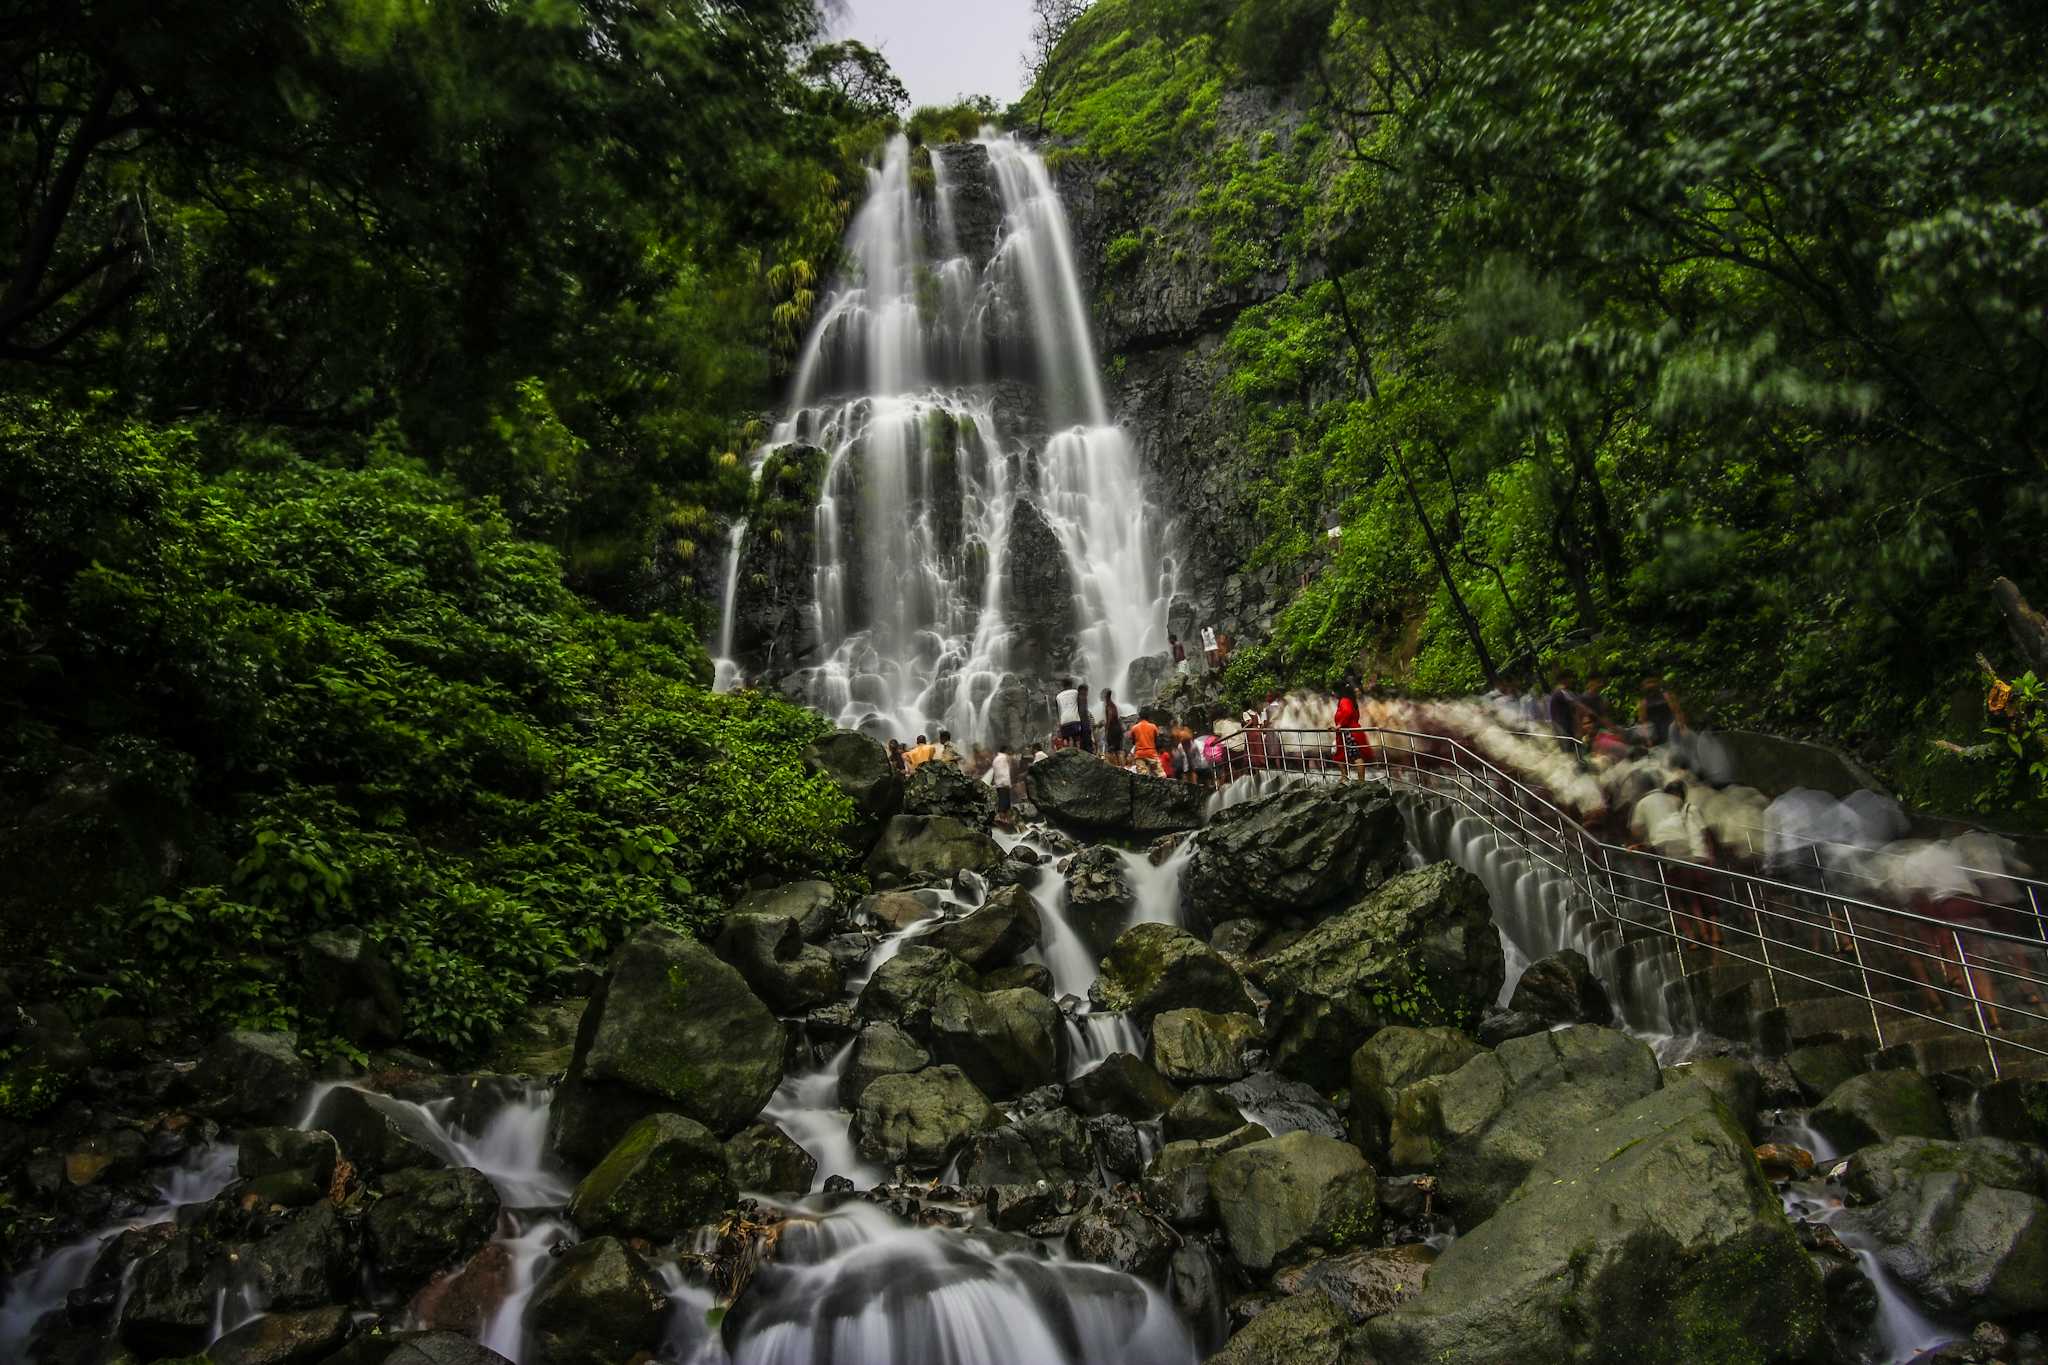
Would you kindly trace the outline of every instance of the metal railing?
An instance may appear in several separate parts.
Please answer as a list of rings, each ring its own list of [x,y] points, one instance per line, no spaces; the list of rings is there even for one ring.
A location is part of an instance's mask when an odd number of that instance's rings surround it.
[[[1852,858],[1883,858],[1861,848],[1823,857],[1819,841],[1796,841],[1810,857],[1758,867],[1738,866],[1734,849],[1720,862],[1699,861],[1609,836],[1610,815],[1582,821],[1568,814],[1533,784],[1495,764],[1457,736],[1367,727],[1340,738],[1334,730],[1251,729],[1225,737],[1221,779],[1276,772],[1333,780],[1371,780],[1423,794],[1483,820],[1487,828],[1566,881],[1594,913],[1630,934],[1653,934],[1673,946],[1686,985],[1703,976],[1709,1003],[1715,990],[1714,961],[1740,962],[1759,970],[1772,1008],[1839,995],[1864,1001],[1877,1048],[1959,1033],[1980,1040],[1994,1078],[2019,1054],[2048,1060],[2048,883],[2002,871],[1975,871],[1969,889],[1893,905],[1852,884],[1881,885],[1882,879],[1856,875]],[[1554,736],[1524,736],[1556,747],[1579,762],[1579,752]]]

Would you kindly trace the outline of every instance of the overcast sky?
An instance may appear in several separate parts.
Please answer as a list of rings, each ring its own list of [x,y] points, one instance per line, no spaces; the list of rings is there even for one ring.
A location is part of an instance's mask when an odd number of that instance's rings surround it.
[[[1006,106],[1021,94],[1020,64],[1029,33],[1028,0],[841,0],[841,12],[832,25],[836,36],[858,39],[883,52],[917,105],[946,105],[963,95],[988,94]]]

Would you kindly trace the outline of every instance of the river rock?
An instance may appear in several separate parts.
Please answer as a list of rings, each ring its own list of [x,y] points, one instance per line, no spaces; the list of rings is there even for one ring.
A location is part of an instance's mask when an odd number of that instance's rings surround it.
[[[381,1282],[409,1293],[434,1273],[462,1261],[491,1239],[496,1230],[500,1209],[500,1198],[489,1180],[474,1168],[398,1171],[384,1178],[382,1195],[364,1218],[366,1245]]]
[[[1248,1121],[1267,1127],[1274,1136],[1297,1132],[1308,1132],[1335,1139],[1346,1139],[1347,1129],[1338,1108],[1313,1086],[1262,1070],[1221,1088],[1222,1094],[1240,1109]]]
[[[1394,1026],[1381,1029],[1352,1053],[1349,1065],[1350,1118],[1349,1137],[1369,1156],[1386,1156],[1390,1127],[1400,1092],[1410,1085],[1429,1077],[1454,1072],[1481,1053],[1480,1044],[1458,1029],[1444,1027],[1420,1028]]]
[[[1011,989],[1028,989],[1051,998],[1056,984],[1049,968],[1041,963],[1030,962],[997,969],[983,974],[980,981],[980,989],[985,993]]]
[[[438,1168],[444,1164],[441,1146],[424,1116],[412,1105],[381,1094],[340,1085],[327,1093],[316,1107],[308,1127],[332,1134],[342,1153],[359,1172],[372,1174],[422,1168]]]
[[[1420,1293],[1439,1252],[1424,1242],[1392,1247],[1358,1250],[1319,1258],[1303,1266],[1291,1267],[1274,1275],[1273,1288],[1286,1294],[1320,1293],[1357,1323],[1408,1303]]]
[[[467,1337],[451,1331],[421,1331],[358,1336],[337,1354],[326,1358],[321,1365],[512,1365],[505,1357]]]
[[[1703,1085],[1717,1096],[1747,1131],[1754,1131],[1762,1093],[1762,1079],[1757,1067],[1746,1059],[1731,1056],[1697,1058],[1665,1068],[1664,1075],[1666,1085],[1691,1080]]]
[[[1377,1184],[1373,1169],[1358,1150],[1347,1143],[1299,1131],[1247,1145],[1223,1154],[1209,1169],[1209,1179],[1222,1227],[1240,1265],[1263,1273],[1312,1248],[1339,1250],[1371,1241],[1378,1229]]]
[[[858,997],[856,1012],[863,1021],[895,1023],[914,1038],[929,1038],[931,1012],[941,995],[950,988],[973,988],[976,978],[972,970],[950,952],[920,943],[909,943],[874,971]]]
[[[877,893],[861,900],[856,907],[856,919],[870,919],[889,930],[900,930],[940,914],[938,907],[925,897],[931,894],[891,891]]]
[[[919,766],[905,782],[902,809],[904,814],[915,816],[949,816],[985,834],[991,829],[996,811],[996,796],[992,787],[968,776],[949,763],[928,762]]]
[[[517,1275],[509,1244],[495,1241],[485,1245],[454,1273],[431,1280],[417,1292],[406,1307],[406,1320],[422,1329],[455,1332],[478,1338],[512,1289]]]
[[[930,1053],[894,1022],[883,1021],[869,1024],[861,1030],[840,1081],[839,1098],[841,1106],[849,1110],[856,1108],[861,1095],[870,1082],[883,1075],[915,1073],[931,1063]]]
[[[964,1184],[983,1186],[1053,1186],[1094,1179],[1096,1162],[1089,1132],[1078,1115],[1061,1105],[1019,1118],[1015,1122],[973,1134],[961,1166]]]
[[[1153,1066],[1167,1079],[1178,1084],[1239,1080],[1247,1074],[1244,1052],[1259,1041],[1259,1024],[1252,1015],[1244,1013],[1218,1013],[1199,1008],[1184,1008],[1160,1012],[1152,1021],[1149,1055]]]
[[[1939,1311],[1966,1318],[2005,1318],[2048,1311],[2048,1203],[2035,1195],[1982,1183],[1964,1171],[1949,1170],[1918,1176],[1907,1181],[1878,1203],[1848,1215],[1877,1243],[1879,1259],[1921,1299]]]
[[[920,944],[949,952],[975,971],[987,971],[1009,965],[1021,954],[1039,945],[1044,930],[1038,908],[1025,888],[1013,886],[998,890],[980,907],[936,926],[919,936]]]
[[[639,1120],[578,1186],[568,1206],[569,1216],[586,1231],[595,1234],[660,1241],[675,1240],[714,1217],[735,1199],[724,1148],[713,1133],[696,1121],[676,1114],[656,1113]]]
[[[1326,787],[1305,784],[1288,787],[1271,796],[1223,808],[1193,839],[1192,859],[1183,877],[1184,900],[1203,922],[1214,923],[1249,914],[1265,918],[1311,912],[1371,891],[1400,867],[1406,843],[1398,808],[1384,789],[1360,784]]]
[[[738,970],[757,995],[772,1008],[788,1016],[833,999],[840,991],[840,976],[836,962],[827,949],[804,942],[799,919],[792,916],[734,913],[727,915],[716,946],[720,956]]]
[[[824,776],[854,803],[854,819],[842,836],[858,853],[873,846],[886,821],[901,809],[904,781],[892,768],[885,747],[870,737],[841,730],[811,743],[804,753],[805,767]]]
[[[1068,829],[1085,834],[1146,836],[1196,829],[1202,825],[1208,792],[1191,784],[1168,782],[1113,766],[1084,751],[1065,748],[1032,765],[1026,777],[1031,800],[1045,817]]]
[[[1068,925],[1096,957],[1107,953],[1129,922],[1137,900],[1126,876],[1124,861],[1114,846],[1094,845],[1081,851],[1068,863],[1065,912]]]
[[[1274,1067],[1327,1090],[1346,1084],[1346,1060],[1360,1040],[1389,1025],[1470,1027],[1499,993],[1504,979],[1504,958],[1485,889],[1476,877],[1446,862],[1401,874],[1341,915],[1324,922],[1294,945],[1257,961],[1248,969],[1252,981],[1272,1000],[1264,1019]]]
[[[867,861],[866,872],[879,888],[925,882],[949,882],[961,871],[986,872],[1002,862],[1002,851],[989,835],[950,816],[918,816],[898,815],[890,818]]]
[[[1067,1101],[1083,1115],[1118,1114],[1138,1121],[1159,1117],[1179,1099],[1179,1092],[1141,1059],[1129,1053],[1116,1052],[1066,1084]]]
[[[213,1272],[211,1251],[196,1233],[184,1231],[134,1264],[129,1291],[120,1313],[118,1334],[122,1343],[149,1361],[199,1351],[210,1336],[219,1281]]]
[[[650,1113],[673,1112],[696,1120],[721,1136],[735,1133],[752,1122],[782,1079],[785,1044],[783,1026],[749,988],[741,974],[695,940],[657,925],[637,931],[617,952],[610,971],[583,1017],[574,1059],[554,1102],[551,1136],[555,1148],[573,1162],[587,1167],[602,1159],[633,1124]]]
[[[311,1080],[311,1069],[298,1052],[296,1033],[235,1031],[222,1035],[201,1055],[191,1077],[191,1085],[209,1112],[225,1120],[267,1121],[287,1119],[302,1101]]]
[[[670,1305],[661,1280],[642,1258],[616,1238],[605,1236],[582,1242],[565,1253],[535,1291],[524,1319],[532,1344],[528,1365],[616,1365],[657,1349],[661,1345],[663,1320]]]
[[[1284,1299],[1265,1309],[1229,1339],[1221,1350],[1208,1357],[1204,1365],[1338,1365],[1352,1359],[1345,1349],[1352,1327],[1350,1319],[1323,1294],[1305,1294]]]
[[[1229,1133],[1212,1139],[1172,1141],[1164,1145],[1144,1170],[1145,1201],[1177,1226],[1190,1227],[1212,1223],[1217,1212],[1209,1177],[1212,1164],[1224,1154],[1272,1138],[1262,1126],[1247,1124]]]
[[[230,1260],[232,1280],[254,1301],[274,1311],[316,1308],[347,1299],[360,1288],[360,1247],[356,1228],[342,1218],[335,1205],[324,1201],[309,1208],[292,1211],[279,1222],[266,1226],[257,1240],[233,1247]]]
[[[747,892],[732,908],[728,915],[766,915],[794,920],[802,937],[809,942],[819,942],[830,932],[835,918],[837,892],[829,882],[812,879]]]
[[[1947,1141],[1906,1136],[1857,1151],[1849,1160],[1843,1182],[1858,1201],[1870,1203],[1886,1199],[1926,1175],[1953,1173],[1966,1175],[1981,1185],[2048,1197],[2048,1152],[2030,1145],[1992,1138]]]
[[[851,1129],[862,1157],[886,1166],[903,1165],[918,1173],[935,1174],[974,1133],[998,1126],[1002,1117],[958,1067],[941,1065],[910,1075],[890,1075],[877,1078],[865,1088],[855,1109]]]
[[[328,1195],[340,1156],[335,1138],[326,1132],[274,1127],[244,1129],[238,1136],[236,1173],[269,1202],[294,1207],[309,1205]]]
[[[931,1012],[932,1054],[941,1062],[958,1066],[985,1094],[1003,1099],[1054,1081],[1059,1074],[1057,1044],[1060,1020],[1057,1009],[1045,995],[1024,988],[986,993],[952,985],[941,993]]]
[[[1810,1124],[1843,1152],[1901,1137],[1948,1139],[1954,1136],[1949,1117],[1931,1083],[1916,1070],[1884,1070],[1856,1075],[1838,1085],[1810,1115]]]
[[[1651,1094],[1562,1134],[1493,1217],[1467,1229],[1438,1257],[1418,1298],[1366,1323],[1364,1343],[1374,1359],[1452,1365],[1497,1365],[1500,1361],[1761,1362],[1802,1359],[1820,1333],[1822,1281],[1756,1165],[1741,1127],[1706,1088],[1687,1083]]]
[[[359,929],[317,932],[303,941],[300,952],[302,1010],[307,1020],[323,1023],[329,1031],[366,1049],[396,1045],[404,1035],[403,1004],[394,972],[378,948]]]
[[[1148,1213],[1141,1204],[1125,1199],[1099,1195],[1069,1225],[1066,1238],[1067,1251],[1077,1259],[1098,1263],[1147,1280],[1162,1282],[1178,1239],[1169,1226]]]
[[[1605,1025],[1613,1021],[1613,1010],[1608,993],[1583,954],[1570,948],[1530,963],[1516,983],[1508,1008],[1553,1023],[1587,1023]]]
[[[1162,1135],[1167,1141],[1198,1140],[1223,1136],[1245,1125],[1245,1119],[1237,1106],[1220,1090],[1212,1086],[1198,1085],[1183,1093],[1162,1118]]]
[[[1135,1122],[1122,1114],[1104,1113],[1086,1117],[1083,1122],[1103,1176],[1112,1183],[1118,1180],[1135,1180],[1142,1174],[1146,1159],[1146,1145]]]
[[[1840,1042],[1832,1042],[1799,1047],[1786,1054],[1784,1061],[1794,1080],[1802,1098],[1809,1104],[1819,1103],[1845,1082],[1869,1070],[1863,1047]]]
[[[774,1123],[760,1123],[735,1136],[725,1146],[727,1170],[732,1184],[738,1192],[799,1199],[809,1193],[816,1179],[817,1159]]]
[[[1442,1197],[1466,1228],[1492,1215],[1554,1144],[1660,1088],[1662,1079],[1653,1054],[1643,1042],[1613,1030],[1581,1025],[1510,1041],[1494,1053],[1478,1055],[1455,1072],[1428,1078],[1402,1090],[1391,1125],[1390,1157],[1401,1169],[1435,1168]]]
[[[1162,1012],[1183,1008],[1207,1008],[1252,1014],[1255,1008],[1238,971],[1225,959],[1188,931],[1166,923],[1146,922],[1125,929],[1101,964],[1101,976],[1091,990],[1091,997],[1100,1008],[1125,1011],[1143,1028]]]
[[[206,1348],[205,1358],[209,1365],[297,1365],[329,1358],[346,1340],[353,1320],[349,1309],[339,1305],[312,1309],[266,1313],[221,1337]]]

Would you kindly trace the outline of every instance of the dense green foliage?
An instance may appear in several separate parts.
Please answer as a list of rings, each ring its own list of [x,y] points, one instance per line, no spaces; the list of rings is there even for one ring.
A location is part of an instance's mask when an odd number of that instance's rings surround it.
[[[2048,312],[2048,13],[2013,0],[1775,0],[1753,5],[1597,0],[1533,7],[1510,0],[1209,0],[1189,11],[1141,0],[1102,0],[1061,49],[1067,72],[1048,123],[1109,189],[1138,193],[1163,155],[1209,168],[1190,215],[1206,238],[1205,273],[1225,285],[1270,277],[1277,295],[1240,314],[1227,342],[1248,468],[1266,471],[1267,559],[1312,572],[1267,646],[1238,653],[1232,681],[1242,689],[1363,672],[1442,692],[1562,666],[1611,676],[1665,673],[1725,721],[1828,734],[1851,742],[1932,800],[2048,816],[2045,784],[1928,745],[1935,734],[1975,743],[1985,723],[1975,652],[2017,662],[1987,590],[2000,573],[2042,597],[2041,529],[2048,524]],[[1217,101],[1260,90],[1275,113],[1263,130],[1218,132]],[[1320,533],[1328,513],[1345,529],[1334,554]]]

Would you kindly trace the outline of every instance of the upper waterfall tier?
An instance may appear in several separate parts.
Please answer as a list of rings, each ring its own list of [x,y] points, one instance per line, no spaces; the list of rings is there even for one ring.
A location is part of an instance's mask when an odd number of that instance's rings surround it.
[[[1058,675],[1086,679],[1099,692],[1129,688],[1134,663],[1163,656],[1175,573],[1158,511],[1146,498],[1131,444],[1109,418],[1065,213],[1041,157],[1021,141],[988,133],[979,142],[916,150],[899,136],[885,148],[845,242],[842,265],[797,359],[786,412],[755,458],[757,493],[750,522],[733,528],[718,649],[722,686],[753,676],[801,697],[844,726],[904,737],[948,727],[961,739],[1022,741],[1050,729],[1049,699]]]

